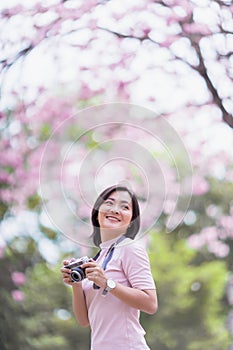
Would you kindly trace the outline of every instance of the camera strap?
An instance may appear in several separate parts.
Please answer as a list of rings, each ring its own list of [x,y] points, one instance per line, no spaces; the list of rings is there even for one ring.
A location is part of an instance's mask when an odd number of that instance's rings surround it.
[[[110,260],[111,260],[115,247],[122,241],[126,238],[125,236],[121,236],[116,242],[111,245],[106,254],[103,262],[102,265],[103,270],[106,270],[107,265]]]
[[[114,250],[117,245],[127,237],[123,235],[117,241],[111,245],[106,254],[103,262],[102,265],[103,270],[106,270],[107,266],[107,265],[111,259],[113,255]],[[98,256],[99,257],[101,250],[94,256],[93,260],[97,260]],[[94,284],[93,283],[93,287],[94,289],[98,289],[101,287],[99,287]]]

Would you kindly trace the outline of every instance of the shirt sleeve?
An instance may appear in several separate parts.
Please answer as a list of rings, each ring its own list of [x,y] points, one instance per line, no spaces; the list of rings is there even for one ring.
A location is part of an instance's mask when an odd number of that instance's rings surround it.
[[[133,243],[125,246],[124,252],[122,258],[122,266],[125,274],[131,286],[134,288],[142,290],[151,289],[155,289],[155,283],[151,271],[148,255],[144,248],[137,244]]]

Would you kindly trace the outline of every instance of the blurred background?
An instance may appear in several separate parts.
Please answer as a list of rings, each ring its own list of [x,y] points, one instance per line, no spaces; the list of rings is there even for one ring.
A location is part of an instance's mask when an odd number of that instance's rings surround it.
[[[144,237],[150,257],[153,274],[158,288],[159,310],[154,316],[142,314],[141,321],[147,332],[146,339],[152,350],[233,350],[233,344],[233,183],[233,82],[233,4],[227,0],[187,0],[135,1],[59,0],[30,1],[8,0],[7,4],[1,3],[0,32],[0,79],[1,83],[0,120],[0,269],[0,349],[15,350],[89,349],[89,330],[78,326],[72,313],[71,290],[62,283],[59,271],[64,258],[96,253],[89,241],[91,230],[89,220],[91,201],[84,203],[79,192],[78,173],[84,159],[94,150],[100,165],[110,158],[114,143],[104,144],[103,140],[137,140],[161,165],[166,191],[171,194],[160,208],[155,191],[151,199],[158,217]],[[95,113],[86,121],[82,110],[110,103],[137,105],[149,112],[151,131],[161,117],[184,146],[173,162],[165,149],[153,144],[147,133],[142,133],[145,119],[139,120],[134,114],[130,116],[131,128],[126,129],[123,121],[117,126],[109,121],[103,131],[96,127],[104,120]],[[99,177],[103,180],[96,184],[94,196],[105,183],[128,179],[140,195],[141,204],[145,203],[143,176],[135,165],[119,161],[112,172],[106,167]],[[63,222],[56,226],[48,212],[53,186],[46,181],[50,175],[56,185],[64,186],[65,199],[73,216],[63,216]],[[181,181],[177,175],[177,165],[184,184],[192,178],[192,191],[181,191],[178,206],[176,194]],[[170,231],[168,223],[174,211],[184,219]],[[59,217],[63,210],[55,196],[51,206]],[[92,184],[98,168],[86,167]],[[190,176],[190,164],[184,160],[185,151],[189,156],[193,171]],[[132,126],[134,118],[136,126],[141,122],[142,130]]]

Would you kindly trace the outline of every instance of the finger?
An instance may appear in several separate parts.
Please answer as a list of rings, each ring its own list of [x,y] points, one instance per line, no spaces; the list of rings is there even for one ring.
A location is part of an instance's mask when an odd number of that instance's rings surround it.
[[[101,277],[102,275],[102,274],[99,270],[93,269],[95,270],[91,270],[87,272],[87,275],[89,275],[97,277]]]
[[[99,270],[96,268],[86,268],[85,272],[87,276],[89,274],[94,274],[99,273]]]
[[[92,268],[91,267],[93,268],[97,266],[98,266],[96,262],[94,260],[93,262],[89,262],[85,263],[80,266],[82,268],[90,268],[88,267]]]
[[[63,260],[63,265],[67,265],[71,262],[75,261],[77,259],[73,257],[69,260],[65,259],[67,260]]]
[[[63,260],[63,264],[64,266],[69,264],[70,260]]]
[[[64,283],[69,284],[73,283],[72,279],[71,278],[70,274],[63,274],[62,278]]]
[[[101,286],[101,282],[103,279],[103,278],[94,274],[91,274],[87,276],[87,279],[95,284],[100,287]]]
[[[105,278],[104,274],[100,273],[102,272],[96,271],[92,271],[94,272],[90,272],[86,274],[86,278],[90,280],[97,281],[97,280]]]
[[[91,273],[87,275],[86,278],[91,281],[95,282],[98,278],[99,277],[95,275],[97,274]]]
[[[62,278],[71,278],[70,274],[64,273],[62,273]]]
[[[64,273],[70,274],[71,270],[63,267],[63,268],[60,269],[61,272]]]
[[[103,268],[98,265],[94,266],[91,266],[86,268],[85,270],[86,274],[88,272],[96,271],[100,273],[104,273]]]
[[[65,277],[62,279],[64,283],[71,283],[72,280],[69,278]]]
[[[67,285],[72,285],[74,283],[70,280],[63,280],[63,282]]]

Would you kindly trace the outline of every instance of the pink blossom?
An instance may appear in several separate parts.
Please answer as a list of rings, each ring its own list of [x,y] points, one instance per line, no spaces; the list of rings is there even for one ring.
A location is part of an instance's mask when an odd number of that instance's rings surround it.
[[[13,180],[12,175],[8,173],[3,171],[4,172],[0,173],[0,183],[3,184],[3,183],[6,184],[12,184]]]
[[[229,216],[222,216],[220,220],[220,223],[223,227],[225,229],[228,231],[233,231],[233,217]]]
[[[18,14],[23,12],[24,11],[24,7],[21,5],[16,5],[16,6],[6,9],[2,11],[2,16],[5,17],[11,17]]]
[[[203,194],[207,193],[209,189],[209,185],[207,181],[202,177],[198,175],[194,175],[193,178],[193,194],[197,196],[203,195]]]
[[[214,226],[209,226],[211,227],[206,227],[203,229],[201,231],[200,235],[202,235],[203,239],[205,242],[205,244],[208,244],[212,242],[217,240],[218,236],[218,231],[216,227]]]
[[[87,206],[87,205],[83,205],[79,207],[78,210],[77,214],[82,218],[89,218],[91,213],[91,211],[90,207]]]
[[[227,289],[227,294],[228,300],[230,305],[233,305],[233,275],[231,275],[228,282]]]
[[[179,39],[179,37],[174,35],[172,36],[173,35],[169,36],[168,35],[167,39],[159,44],[161,47],[166,47],[164,48],[169,47],[173,44],[173,43]]]
[[[98,25],[97,27],[98,22],[97,19],[90,19],[88,23],[88,27],[90,30],[94,30],[97,29]]]
[[[200,23],[187,23],[183,24],[183,29],[186,33],[190,34],[194,34],[209,35],[211,34],[211,32],[208,26],[204,24]]]
[[[11,274],[12,281],[13,281],[15,285],[19,286],[24,284],[26,282],[26,278],[25,274],[21,272],[16,271]]]
[[[117,92],[118,96],[120,96],[122,100],[126,101],[128,100],[130,96],[128,87],[129,83],[128,82],[120,81],[119,81],[117,85]]]
[[[41,108],[37,110],[33,117],[34,126],[36,127],[36,131],[40,133],[42,127],[44,123],[50,124],[51,125],[51,129],[55,128],[56,125],[58,125],[72,115],[73,109],[72,105],[72,101],[70,101],[70,102],[65,99],[50,98],[46,100],[46,101],[42,106]]]
[[[187,13],[187,14],[192,13],[194,6],[190,0],[174,0],[174,5],[182,7]]]
[[[175,200],[171,200],[167,199],[164,204],[164,213],[168,214],[172,214],[176,207],[176,202]]]
[[[180,19],[180,17],[176,14],[172,13],[172,14],[166,17],[166,22],[168,26],[169,26],[174,23],[177,23]]]
[[[29,154],[28,159],[28,166],[30,170],[29,171],[29,176],[35,181],[33,182],[37,182],[37,179],[39,175],[39,169],[41,161],[43,155],[44,149],[43,145],[41,144]]]
[[[195,249],[199,249],[204,246],[206,245],[208,248],[211,244],[212,249],[216,246],[215,243],[217,244],[218,242],[218,231],[216,227],[214,226],[209,226],[211,227],[206,227],[202,229],[200,233],[194,234],[189,237],[187,241],[189,246]]]
[[[14,197],[12,191],[8,189],[1,189],[0,192],[0,200],[4,202],[5,203],[9,203],[9,205],[12,201]]]
[[[138,36],[145,38],[149,36],[148,35],[151,31],[151,30],[150,26],[146,23],[141,23],[139,27],[138,26],[139,33],[142,34]]]
[[[16,302],[20,302],[24,300],[24,296],[25,297],[23,292],[19,290],[13,290],[11,293],[11,294],[13,298]]]
[[[229,169],[226,174],[225,179],[230,182],[233,182],[233,170],[231,170]]]
[[[230,250],[228,245],[218,240],[218,231],[216,227],[212,226],[211,227],[207,227],[202,230],[199,234],[194,234],[189,237],[187,241],[189,246],[193,248],[198,250],[204,246],[207,246],[207,249],[216,256],[222,258],[226,257],[229,253]]]
[[[86,13],[92,10],[92,8],[96,6],[97,4],[98,6],[99,1],[97,0],[89,0],[91,1],[86,1],[82,2],[82,4],[80,8],[80,11],[82,11],[82,13]]]
[[[79,94],[79,98],[82,100],[87,100],[91,98],[92,96],[93,98],[94,93],[87,84],[83,83],[80,90]]]
[[[60,3],[56,5],[54,9],[57,13],[58,15],[62,17],[64,13],[67,9],[65,8],[63,3]]]
[[[228,231],[227,231],[224,229],[219,229],[219,233],[218,236],[220,240],[227,240],[225,239],[229,238],[229,234]]]
[[[200,249],[204,244],[204,243],[201,236],[198,234],[194,234],[190,236],[189,237],[187,240],[188,245],[192,248],[195,249]]]
[[[43,27],[37,26],[35,23],[34,27],[37,31],[37,34],[32,41],[31,45],[34,47],[40,43],[47,35],[51,27],[51,24],[42,26]]]
[[[3,258],[5,254],[5,246],[0,246],[0,258]]]
[[[22,163],[22,158],[18,152],[14,149],[7,148],[9,149],[5,149],[4,152],[1,152],[0,163],[0,165],[4,166],[8,166],[14,168],[18,166]]]
[[[228,245],[219,241],[212,241],[208,246],[208,250],[212,253],[221,258],[222,258],[226,257],[229,253],[230,249]]]
[[[48,11],[48,8],[41,4],[43,3],[39,2],[35,4],[34,7],[35,14],[42,13],[44,13]]]
[[[53,22],[51,26],[51,30],[50,28],[49,33],[50,36],[54,36],[58,34],[59,34],[59,32],[61,28],[62,23],[61,20],[57,20]]]

